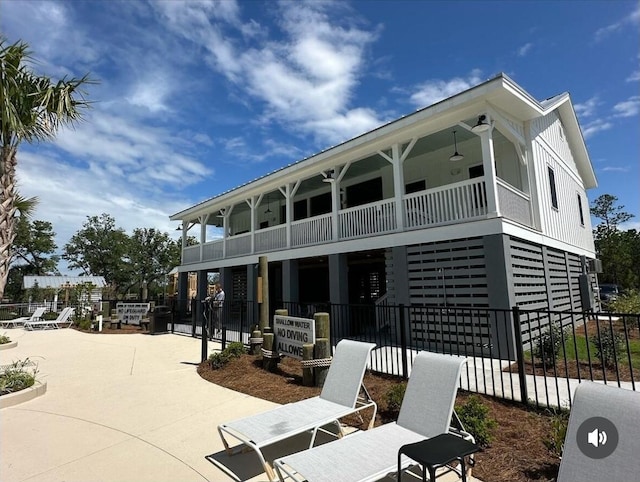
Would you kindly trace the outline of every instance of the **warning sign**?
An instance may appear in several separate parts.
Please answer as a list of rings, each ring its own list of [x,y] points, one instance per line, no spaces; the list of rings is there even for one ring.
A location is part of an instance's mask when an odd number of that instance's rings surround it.
[[[303,344],[315,344],[315,323],[313,319],[308,319],[278,315],[274,315],[274,324],[273,324],[276,346],[276,351],[281,354],[298,359],[302,359]]]

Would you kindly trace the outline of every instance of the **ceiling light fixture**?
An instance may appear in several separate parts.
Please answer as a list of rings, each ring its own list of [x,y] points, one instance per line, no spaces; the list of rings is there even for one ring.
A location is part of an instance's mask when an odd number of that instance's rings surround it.
[[[459,161],[465,158],[464,157],[464,156],[458,152],[457,147],[456,130],[453,130],[454,144],[455,151],[454,154],[450,156],[449,160],[452,161]]]
[[[267,196],[268,203],[268,207],[266,211],[265,209],[265,214],[270,214],[272,212],[270,208],[270,196]]]
[[[483,114],[478,117],[478,121],[475,126],[473,126],[471,130],[475,133],[480,133],[485,132],[489,130],[490,126],[486,121],[486,115]]]

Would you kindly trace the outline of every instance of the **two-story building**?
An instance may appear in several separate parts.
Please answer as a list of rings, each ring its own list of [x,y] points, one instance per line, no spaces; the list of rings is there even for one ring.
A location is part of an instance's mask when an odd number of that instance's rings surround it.
[[[269,257],[271,302],[327,302],[338,304],[376,303],[470,307],[582,310],[586,298],[579,275],[589,274],[590,261],[595,255],[586,189],[596,187],[596,179],[570,97],[567,92],[539,102],[503,73],[488,81],[359,136],[172,215],[170,220],[182,222],[183,248],[181,275],[185,280],[187,272],[199,272],[204,299],[207,271],[219,271],[229,300],[254,300],[258,256]],[[222,229],[221,237],[206,239],[214,226]],[[200,239],[196,246],[186,246],[187,235]]]

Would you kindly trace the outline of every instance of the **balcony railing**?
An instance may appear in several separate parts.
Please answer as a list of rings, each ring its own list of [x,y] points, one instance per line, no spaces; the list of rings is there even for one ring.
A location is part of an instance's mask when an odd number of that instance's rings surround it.
[[[288,247],[286,223],[255,231],[253,254],[257,253],[329,243],[336,241],[361,238],[397,232],[399,224],[396,215],[394,198],[338,211],[338,231],[335,240],[331,213],[291,222],[291,241]],[[421,229],[440,225],[470,221],[488,215],[487,193],[484,178],[478,178],[403,196],[404,224],[406,230]],[[531,225],[530,200],[528,196],[499,179],[497,189],[499,210],[503,216],[529,226]],[[204,244],[202,248],[202,261],[207,261],[252,254],[251,233],[244,233],[226,238],[226,251],[222,249],[225,241],[220,239]],[[200,246],[190,246],[183,250],[183,264],[200,262]]]

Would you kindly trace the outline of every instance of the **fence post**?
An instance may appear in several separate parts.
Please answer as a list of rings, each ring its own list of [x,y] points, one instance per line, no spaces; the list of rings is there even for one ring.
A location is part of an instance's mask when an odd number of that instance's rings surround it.
[[[528,395],[526,379],[525,366],[524,353],[520,320],[520,312],[519,307],[515,306],[512,309],[512,320],[515,343],[515,352],[517,361],[519,382],[521,397],[522,402],[526,405],[528,404]]]
[[[195,299],[191,299],[193,300],[188,300],[188,304],[189,302],[191,307],[192,327],[192,337],[196,337],[196,329],[197,319],[196,308]]]
[[[400,303],[399,308],[400,337],[401,345],[402,372],[403,377],[405,380],[409,378],[408,368],[407,345],[407,336],[405,322],[405,305]]]
[[[202,325],[201,340],[201,362],[204,362],[208,357],[208,343],[207,322],[206,317],[202,316],[202,322],[201,320]],[[194,320],[194,328],[195,326],[195,318]]]

